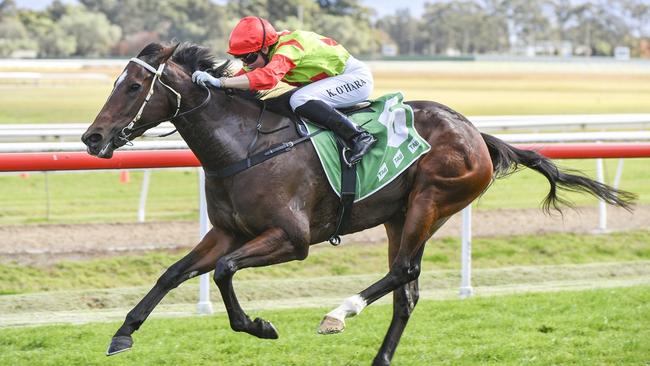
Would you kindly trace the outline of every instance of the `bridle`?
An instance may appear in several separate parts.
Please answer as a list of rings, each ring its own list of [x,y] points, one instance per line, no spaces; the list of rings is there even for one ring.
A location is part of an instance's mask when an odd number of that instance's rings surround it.
[[[126,143],[130,142],[130,137],[136,132],[142,130],[146,130],[162,122],[187,115],[205,107],[211,99],[211,93],[208,87],[202,86],[207,92],[207,96],[201,104],[187,111],[179,113],[181,106],[181,94],[162,81],[161,77],[167,63],[161,63],[157,69],[146,62],[138,58],[131,58],[128,62],[133,62],[143,67],[148,71],[154,74],[149,90],[145,99],[138,111],[136,115],[130,123],[122,129],[117,137]],[[153,122],[146,123],[134,128],[135,124],[141,119],[144,110],[150,99],[153,95],[156,81],[159,82],[176,96],[176,111],[172,116]],[[165,137],[175,132],[175,130],[169,133],[158,136]]]

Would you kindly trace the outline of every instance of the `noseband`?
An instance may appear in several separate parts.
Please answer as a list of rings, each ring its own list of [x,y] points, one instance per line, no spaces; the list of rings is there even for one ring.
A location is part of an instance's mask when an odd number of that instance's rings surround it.
[[[133,62],[143,67],[148,71],[154,74],[154,77],[146,97],[133,120],[128,125],[122,129],[118,138],[126,143],[128,143],[134,132],[141,130],[146,130],[164,121],[169,121],[174,118],[183,116],[205,107],[211,99],[211,93],[208,87],[202,86],[207,92],[207,96],[203,102],[198,106],[179,114],[181,103],[181,94],[165,83],[161,79],[166,63],[159,64],[158,70],[146,62],[138,58],[131,58],[128,62]],[[176,96],[176,110],[173,115],[164,119],[134,127],[134,126],[140,119],[147,104],[154,93],[154,88],[157,80],[159,82]],[[159,137],[163,137],[175,132],[175,130],[170,133]]]

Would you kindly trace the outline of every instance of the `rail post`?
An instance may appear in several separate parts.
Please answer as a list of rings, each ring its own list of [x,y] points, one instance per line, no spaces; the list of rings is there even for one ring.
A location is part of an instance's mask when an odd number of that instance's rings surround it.
[[[201,239],[206,235],[209,230],[209,222],[207,214],[207,204],[205,190],[205,175],[202,168],[198,168],[199,192],[199,212],[200,216],[199,221],[200,226],[199,230],[200,238]],[[199,301],[197,305],[197,312],[200,314],[213,314],[213,308],[210,299],[210,272],[200,275],[199,282]]]
[[[462,248],[461,253],[461,284],[459,292],[460,299],[463,299],[472,296],[473,292],[471,284],[471,203],[462,210],[462,225],[461,244]]]
[[[146,209],[146,205],[148,193],[150,182],[150,177],[151,173],[150,169],[145,169],[143,175],[143,179],[141,189],[138,212],[138,222],[145,222]]]
[[[599,223],[598,228],[595,232],[602,233],[607,233],[607,210],[606,203],[603,199],[599,199]],[[604,174],[603,158],[596,158],[596,165],[597,181],[603,184],[605,183]]]
[[[618,164],[617,169],[615,177],[613,184],[613,187],[616,189],[620,188],[619,187],[622,176],[624,164],[624,159],[620,158]]]

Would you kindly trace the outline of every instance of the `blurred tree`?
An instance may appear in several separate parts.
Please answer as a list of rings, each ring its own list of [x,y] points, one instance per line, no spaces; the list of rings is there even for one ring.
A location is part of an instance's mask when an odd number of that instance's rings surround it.
[[[16,51],[36,51],[38,46],[36,42],[30,38],[27,29],[20,20],[18,16],[18,10],[13,0],[4,0],[0,2],[0,57],[6,57],[10,56]]]
[[[119,54],[132,54],[134,49],[141,49],[146,43],[156,41],[186,41],[210,45],[223,45],[226,31],[228,24],[224,6],[219,5],[209,0],[178,0],[174,1],[166,0],[161,1],[149,0],[79,0],[91,10],[105,14],[109,20],[121,27],[123,37],[116,49]]]
[[[74,36],[66,34],[58,23],[52,20],[45,12],[27,11],[21,11],[19,15],[21,21],[27,29],[31,38],[35,40],[38,44],[38,57],[66,57],[74,54],[76,47],[76,40]]]
[[[150,0],[78,0],[90,11],[100,13],[105,15],[109,22],[120,27],[124,36],[132,35],[142,31],[155,32],[164,36],[169,28],[169,23],[161,20],[160,14],[164,12],[169,7],[171,2],[167,0],[162,1]]]
[[[267,19],[269,18],[268,7],[268,0],[228,0],[227,7],[228,12],[230,15],[238,20],[241,18],[248,16],[258,16]]]
[[[311,0],[267,0],[267,8],[268,18],[274,25],[279,22],[284,21],[289,21],[296,26],[286,29],[298,29],[312,24],[314,14],[319,13],[320,9],[317,3]]]
[[[427,4],[423,16],[423,30],[429,43],[427,48],[429,54],[454,53],[460,53],[465,54],[488,51],[498,48],[499,40],[503,38],[500,33],[502,29],[497,22],[493,21],[484,8],[474,1],[454,1],[456,2]]]
[[[568,39],[567,30],[571,23],[576,21],[576,15],[577,11],[571,0],[549,0],[549,4],[552,9],[553,15],[553,20],[555,23],[555,27],[554,31],[556,40],[564,40]]]
[[[352,17],[338,16],[325,14],[315,18],[310,30],[334,39],[354,55],[369,55],[377,53],[379,49],[379,42],[371,28],[369,23],[359,22]],[[349,31],[353,28],[354,32]]]
[[[634,32],[634,35],[638,37],[650,37],[650,3],[646,0],[620,0],[622,3],[622,7],[627,17],[630,21],[630,25]]]
[[[110,23],[104,14],[88,11],[82,6],[76,6],[60,19],[60,25],[66,34],[73,36],[76,41],[76,47],[75,54],[79,55],[96,57],[109,55],[111,49],[119,40],[121,35],[121,31],[119,27]]]
[[[198,43],[203,43],[209,39],[224,38],[226,31],[223,21],[226,17],[224,9],[208,0],[177,0],[169,3],[160,10],[160,17],[169,23],[166,36],[181,41],[192,41]]]
[[[507,51],[510,46],[521,50],[540,41],[556,41],[569,40],[588,54],[609,55],[616,46],[623,45],[639,48],[643,37],[650,37],[650,3],[646,0],[577,1],[573,0],[466,0],[430,1],[421,20],[416,18],[403,8],[376,21],[376,30],[371,21],[373,10],[357,0],[227,0],[223,6],[212,0],[77,0],[77,4],[55,0],[43,11],[28,11],[17,8],[14,0],[0,0],[0,41],[4,55],[17,48],[29,49],[37,46],[41,56],[83,55],[86,51],[93,55],[116,54],[133,54],[148,42],[178,40],[206,44],[221,54],[226,49],[228,34],[241,17],[252,15],[266,17],[279,29],[307,29],[335,38],[356,54],[373,54],[379,50],[379,38],[388,43],[391,37],[398,46],[400,54],[442,53],[446,52],[479,53]]]
[[[585,3],[576,7],[576,24],[569,28],[567,32],[570,39],[576,44],[587,47],[589,55],[612,56],[614,47],[624,45],[631,45],[630,28],[620,14],[618,14],[611,9],[610,4],[599,4]]]
[[[511,49],[520,46],[533,46],[536,41],[550,39],[552,32],[550,23],[544,8],[546,1],[510,0],[482,0],[485,7],[489,13],[499,18],[499,22],[504,22],[502,29],[506,30]]]
[[[368,8],[361,5],[359,0],[317,0],[318,5],[329,14],[334,15],[352,16],[358,18],[360,14],[369,13]]]
[[[17,8],[16,4],[14,0],[0,0],[0,20],[2,20],[6,18],[11,18],[16,16],[17,14]]]
[[[69,8],[73,7],[73,5],[65,4],[59,0],[54,0],[46,9],[46,13],[52,21],[59,21],[62,17],[68,13]]]
[[[397,45],[399,50],[399,54],[404,55],[411,55],[416,53],[416,45],[420,45],[422,42],[422,34],[421,29],[422,25],[419,20],[412,17],[408,8],[403,9],[398,9],[394,15],[385,16],[377,21],[376,27],[386,32],[393,40]],[[421,53],[421,47],[418,47],[417,53]]]

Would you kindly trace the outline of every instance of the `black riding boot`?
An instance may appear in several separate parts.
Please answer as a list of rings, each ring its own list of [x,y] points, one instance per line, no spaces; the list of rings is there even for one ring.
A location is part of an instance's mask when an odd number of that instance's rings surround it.
[[[346,147],[350,149],[350,153],[347,158],[350,165],[356,164],[364,154],[368,152],[377,141],[375,137],[349,119],[344,115],[321,100],[310,100],[295,110],[299,115],[307,118],[313,122],[329,129],[335,134],[343,139],[347,145]]]

